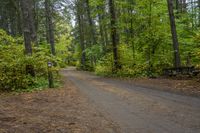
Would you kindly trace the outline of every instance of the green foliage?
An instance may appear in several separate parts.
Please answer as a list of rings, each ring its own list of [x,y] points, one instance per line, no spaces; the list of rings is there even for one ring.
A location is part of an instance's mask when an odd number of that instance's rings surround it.
[[[64,35],[60,36],[56,44],[56,56],[58,60],[59,58],[59,66],[62,68],[66,67],[66,65],[70,65],[75,64],[74,61],[74,56],[73,58],[74,51],[73,47],[71,45],[71,40],[72,40],[70,36],[67,34],[62,34]]]
[[[90,47],[85,50],[86,56],[89,58],[95,58],[96,60],[100,59],[101,55],[102,57],[103,50],[101,45],[97,44],[95,45],[94,45]]]
[[[133,1],[129,0],[125,1],[117,0],[115,2],[116,9],[121,11],[117,13],[117,23],[116,27],[119,34],[119,41],[118,50],[119,60],[121,67],[117,72],[113,73],[113,58],[111,42],[111,37],[108,44],[105,47],[104,44],[106,31],[108,35],[110,32],[110,19],[109,12],[106,11],[106,3],[100,0],[90,0],[93,21],[99,23],[96,25],[97,39],[98,41],[96,45],[91,46],[90,42],[91,42],[86,31],[84,35],[85,39],[85,44],[86,50],[82,51],[75,51],[79,59],[81,58],[81,53],[85,52],[86,56],[86,67],[94,67],[96,73],[100,75],[111,76],[133,77],[144,76],[153,76],[162,75],[162,68],[168,68],[173,67],[174,63],[174,54],[172,42],[170,25],[167,4],[167,0],[137,0]],[[176,16],[176,28],[178,35],[180,53],[182,66],[187,66],[188,58],[190,58],[191,64],[196,67],[200,67],[200,43],[199,24],[198,26],[199,21],[195,15],[200,14],[196,12],[189,1],[188,4],[187,12],[180,12],[178,13],[174,11]],[[87,31],[90,25],[87,25],[87,21],[83,21],[84,25],[85,24],[83,28]],[[94,57],[97,63],[94,65],[90,64],[90,63]],[[81,15],[85,15],[85,10]],[[102,35],[104,35],[104,39],[102,39]],[[101,30],[103,27],[103,33]]]
[[[35,47],[33,50],[34,52],[32,56],[26,56],[24,53],[24,48],[22,44],[16,44],[17,40],[16,39],[9,36],[3,31],[1,29],[0,34],[3,35],[0,39],[0,68],[0,89],[3,90],[9,90],[7,91],[14,90],[24,90],[32,88],[41,86],[43,87],[47,87],[45,82],[41,83],[46,79],[47,82],[47,61],[57,62],[56,61],[58,60],[54,57],[49,56],[48,52],[49,51],[43,48],[39,48]],[[33,77],[31,75],[27,74],[26,67],[27,69],[27,65],[32,66],[34,69],[36,75],[37,76]],[[51,71],[55,71],[55,68],[54,70]]]
[[[112,70],[113,68],[112,64],[113,66],[112,61],[113,63],[113,57],[112,59],[113,55],[112,53],[109,53],[107,54],[100,59],[97,64],[95,70],[96,74],[106,76],[112,75]]]
[[[113,54],[111,53],[107,54],[101,58],[98,62],[95,70],[96,74],[105,76],[109,76],[126,77],[143,77],[148,75],[148,65],[145,61],[141,56],[141,54],[135,54],[133,57],[133,54],[132,49],[131,49],[126,45],[120,45],[119,49],[120,59],[120,64],[122,65],[121,69],[120,69],[115,73],[113,73]]]

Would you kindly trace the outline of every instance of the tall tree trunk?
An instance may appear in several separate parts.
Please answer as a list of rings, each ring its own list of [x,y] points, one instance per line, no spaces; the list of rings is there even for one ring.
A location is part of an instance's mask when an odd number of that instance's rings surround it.
[[[200,28],[200,0],[198,0],[198,25]]]
[[[78,23],[79,36],[81,51],[81,68],[84,69],[85,69],[86,64],[86,60],[85,47],[84,35],[83,24],[83,19],[81,5],[80,7],[81,2],[76,2],[77,6],[77,15],[76,13],[77,17],[76,15]]]
[[[194,28],[196,18],[194,12],[194,1],[192,0],[190,1],[191,7],[191,15],[192,21],[191,19],[192,27],[192,31]]]
[[[105,22],[102,23],[103,24],[103,28],[104,30],[103,31],[104,31],[104,39],[105,39],[105,44],[107,46],[109,45],[109,37],[108,37],[109,35],[108,35],[108,30],[107,30],[108,28],[107,28],[107,24],[105,24]],[[105,16],[108,14],[106,12],[105,10],[106,10],[106,8],[104,4],[102,11],[103,11],[103,13],[101,17],[102,17],[102,20],[106,20]],[[104,3],[105,4],[105,3]]]
[[[151,76],[152,68],[152,62],[153,54],[152,50],[153,52],[152,47],[152,41],[151,43],[152,37],[152,32],[153,31],[149,30],[149,34],[148,35],[150,39],[148,41],[148,46],[146,54],[147,53],[148,70],[148,76]],[[148,23],[149,29],[152,29],[152,8],[153,4],[151,0],[149,3],[149,18]]]
[[[132,49],[133,57],[133,61],[135,61],[135,52],[134,39],[133,41],[135,34],[134,36],[133,22],[133,13],[132,13],[134,9],[132,8],[134,7],[132,7],[134,3],[133,2],[129,3],[131,4],[129,10],[129,14],[131,18],[130,19],[130,38]]]
[[[15,7],[16,7],[17,13],[16,14],[18,15],[16,16],[17,17],[17,20],[16,20],[17,21],[16,24],[17,24],[17,33],[18,35],[23,35],[23,31],[22,31],[24,29],[22,28],[22,13],[20,9],[20,1],[17,0],[17,1],[12,0],[13,3],[15,3]],[[16,2],[16,3],[15,2]]]
[[[176,0],[176,10],[179,11],[179,7],[180,5],[179,0]]]
[[[111,18],[111,35],[113,50],[114,66],[114,72],[116,72],[120,67],[118,55],[118,49],[117,47],[119,43],[118,41],[120,40],[116,37],[118,37],[117,32],[117,22],[115,9],[114,0],[109,0],[109,6]]]
[[[80,38],[81,52],[81,63],[84,70],[86,66],[86,59],[85,46],[84,37],[83,22],[82,23],[83,20],[82,15],[78,16],[81,17],[78,19],[80,19],[79,23],[80,22],[79,26],[80,24],[79,29],[80,27],[79,31],[80,29]]]
[[[92,45],[93,45],[97,44],[95,32],[95,29],[91,14],[91,8],[89,2],[89,0],[85,0],[86,4],[87,18],[88,18],[90,33],[90,41]],[[93,54],[90,60],[91,60],[91,66],[94,67],[94,66],[96,63],[95,64],[96,60],[96,59],[94,55]]]
[[[23,30],[25,45],[25,53],[28,55],[32,55],[32,51],[31,38],[31,32],[30,28],[31,30],[30,26],[31,28],[29,21],[30,23],[30,15],[31,17],[30,13],[30,9],[29,11],[31,5],[28,4],[30,4],[30,0],[21,0],[22,15],[23,17]]]
[[[9,20],[10,22],[9,23],[10,27],[9,25],[10,33],[12,36],[16,36],[17,32],[16,24],[17,20],[16,17],[12,17],[16,15],[15,11],[10,9],[10,10],[9,14],[10,12],[9,16]]]
[[[107,27],[104,21],[105,21],[106,18],[105,17],[106,14],[105,9],[105,3],[101,3],[103,4],[97,7],[99,10],[98,15],[99,27],[101,39],[101,41],[103,44],[103,49],[105,53],[106,51],[106,46],[108,46],[109,42],[108,43],[108,38]]]
[[[30,17],[33,16],[29,14],[31,14],[30,10],[29,10],[31,6],[30,4],[30,0],[22,0],[20,1],[21,3],[22,12],[23,20],[23,31],[24,37],[25,53],[26,55],[31,56],[32,54],[31,36],[31,32]],[[27,65],[26,68],[27,74],[29,74],[33,76],[35,76],[34,69],[32,65]]]
[[[45,31],[46,29],[46,37],[45,35],[46,39],[47,44],[50,44],[50,40],[49,31],[48,19],[46,17]]]
[[[38,45],[37,38],[36,27],[35,22],[36,24],[35,15],[35,10],[34,12],[35,8],[34,10],[35,6],[35,1],[33,0],[30,1],[31,3],[30,2],[31,8],[29,9],[31,13],[30,15],[30,19],[28,20],[30,20],[31,30],[31,39],[33,43],[37,46]]]
[[[174,52],[174,67],[178,68],[179,67],[181,66],[181,63],[179,51],[179,46],[177,34],[176,30],[176,26],[174,14],[173,9],[173,1],[171,0],[167,0],[168,6],[169,15],[170,21],[171,31],[173,44]]]
[[[52,55],[56,55],[55,46],[54,32],[54,28],[52,18],[52,13],[50,0],[45,0],[45,4],[46,16],[47,28],[48,26],[47,30],[47,34],[45,35],[49,36],[46,38],[50,39],[46,41],[49,42],[51,47],[51,51]]]
[[[86,4],[86,7],[88,20],[90,27],[90,32],[92,44],[95,45],[96,43],[96,38],[94,25],[91,15],[91,8],[90,10],[89,0],[85,0]]]
[[[99,31],[101,39],[100,39],[102,43],[103,49],[105,49],[106,43],[104,37],[103,27],[103,23],[102,14],[100,13],[99,12],[102,11],[102,7],[100,6],[97,7],[99,11],[98,13],[98,19],[99,27]]]

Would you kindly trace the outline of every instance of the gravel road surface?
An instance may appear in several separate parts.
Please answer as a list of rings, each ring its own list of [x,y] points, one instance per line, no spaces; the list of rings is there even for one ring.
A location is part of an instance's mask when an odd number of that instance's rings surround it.
[[[122,133],[200,133],[200,98],[181,95],[176,94],[152,89],[137,86],[132,83],[128,83],[124,81],[99,77],[89,73],[77,71],[73,68],[69,68],[63,71],[63,75],[69,79],[89,100],[103,115],[108,118],[117,123],[120,127]]]

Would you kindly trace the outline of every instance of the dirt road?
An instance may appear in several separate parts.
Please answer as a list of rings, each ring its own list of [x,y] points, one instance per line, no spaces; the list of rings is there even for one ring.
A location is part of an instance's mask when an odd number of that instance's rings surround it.
[[[200,133],[200,98],[174,94],[164,91],[153,89],[152,85],[149,87],[140,87],[133,82],[128,82],[115,79],[102,78],[86,72],[77,71],[73,68],[69,68],[62,71],[64,86],[59,89],[50,89],[31,93],[27,93],[15,95],[0,95],[0,133]]]
[[[122,81],[117,80],[98,77],[88,73],[76,71],[72,68],[63,71],[64,76],[71,80],[75,85],[90,101],[105,117],[110,119],[115,122],[120,126],[122,133],[200,133],[200,99],[198,98],[180,95],[175,94],[147,88],[135,86],[133,83],[129,83]]]

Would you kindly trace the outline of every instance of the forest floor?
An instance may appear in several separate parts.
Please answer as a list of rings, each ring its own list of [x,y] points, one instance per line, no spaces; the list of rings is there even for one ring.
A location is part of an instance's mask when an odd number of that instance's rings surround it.
[[[159,78],[144,78],[126,79],[121,79],[117,78],[114,80],[122,81],[126,82],[130,84],[131,83],[135,85],[136,86],[145,87],[150,89],[154,89],[163,91],[170,92],[182,95],[186,95],[191,96],[200,97],[200,79],[196,78],[181,79],[175,78],[157,77]]]
[[[0,95],[0,133],[20,133],[24,132],[37,133],[47,133],[45,132],[54,133],[148,133],[155,133],[159,132],[166,133],[193,133],[200,132],[200,83],[195,80],[175,80],[158,78],[156,79],[118,79],[99,77],[87,72],[83,72],[77,71],[73,68],[69,68],[62,71],[64,86],[59,89],[51,89],[30,93],[26,93],[14,95],[10,94]]]
[[[51,89],[37,92],[20,94],[16,95],[10,95],[5,94],[0,96],[0,133],[118,133],[119,129],[114,122],[104,117],[94,106],[89,103],[87,98],[81,94],[79,90],[67,79],[64,76],[64,87],[59,89]]]

